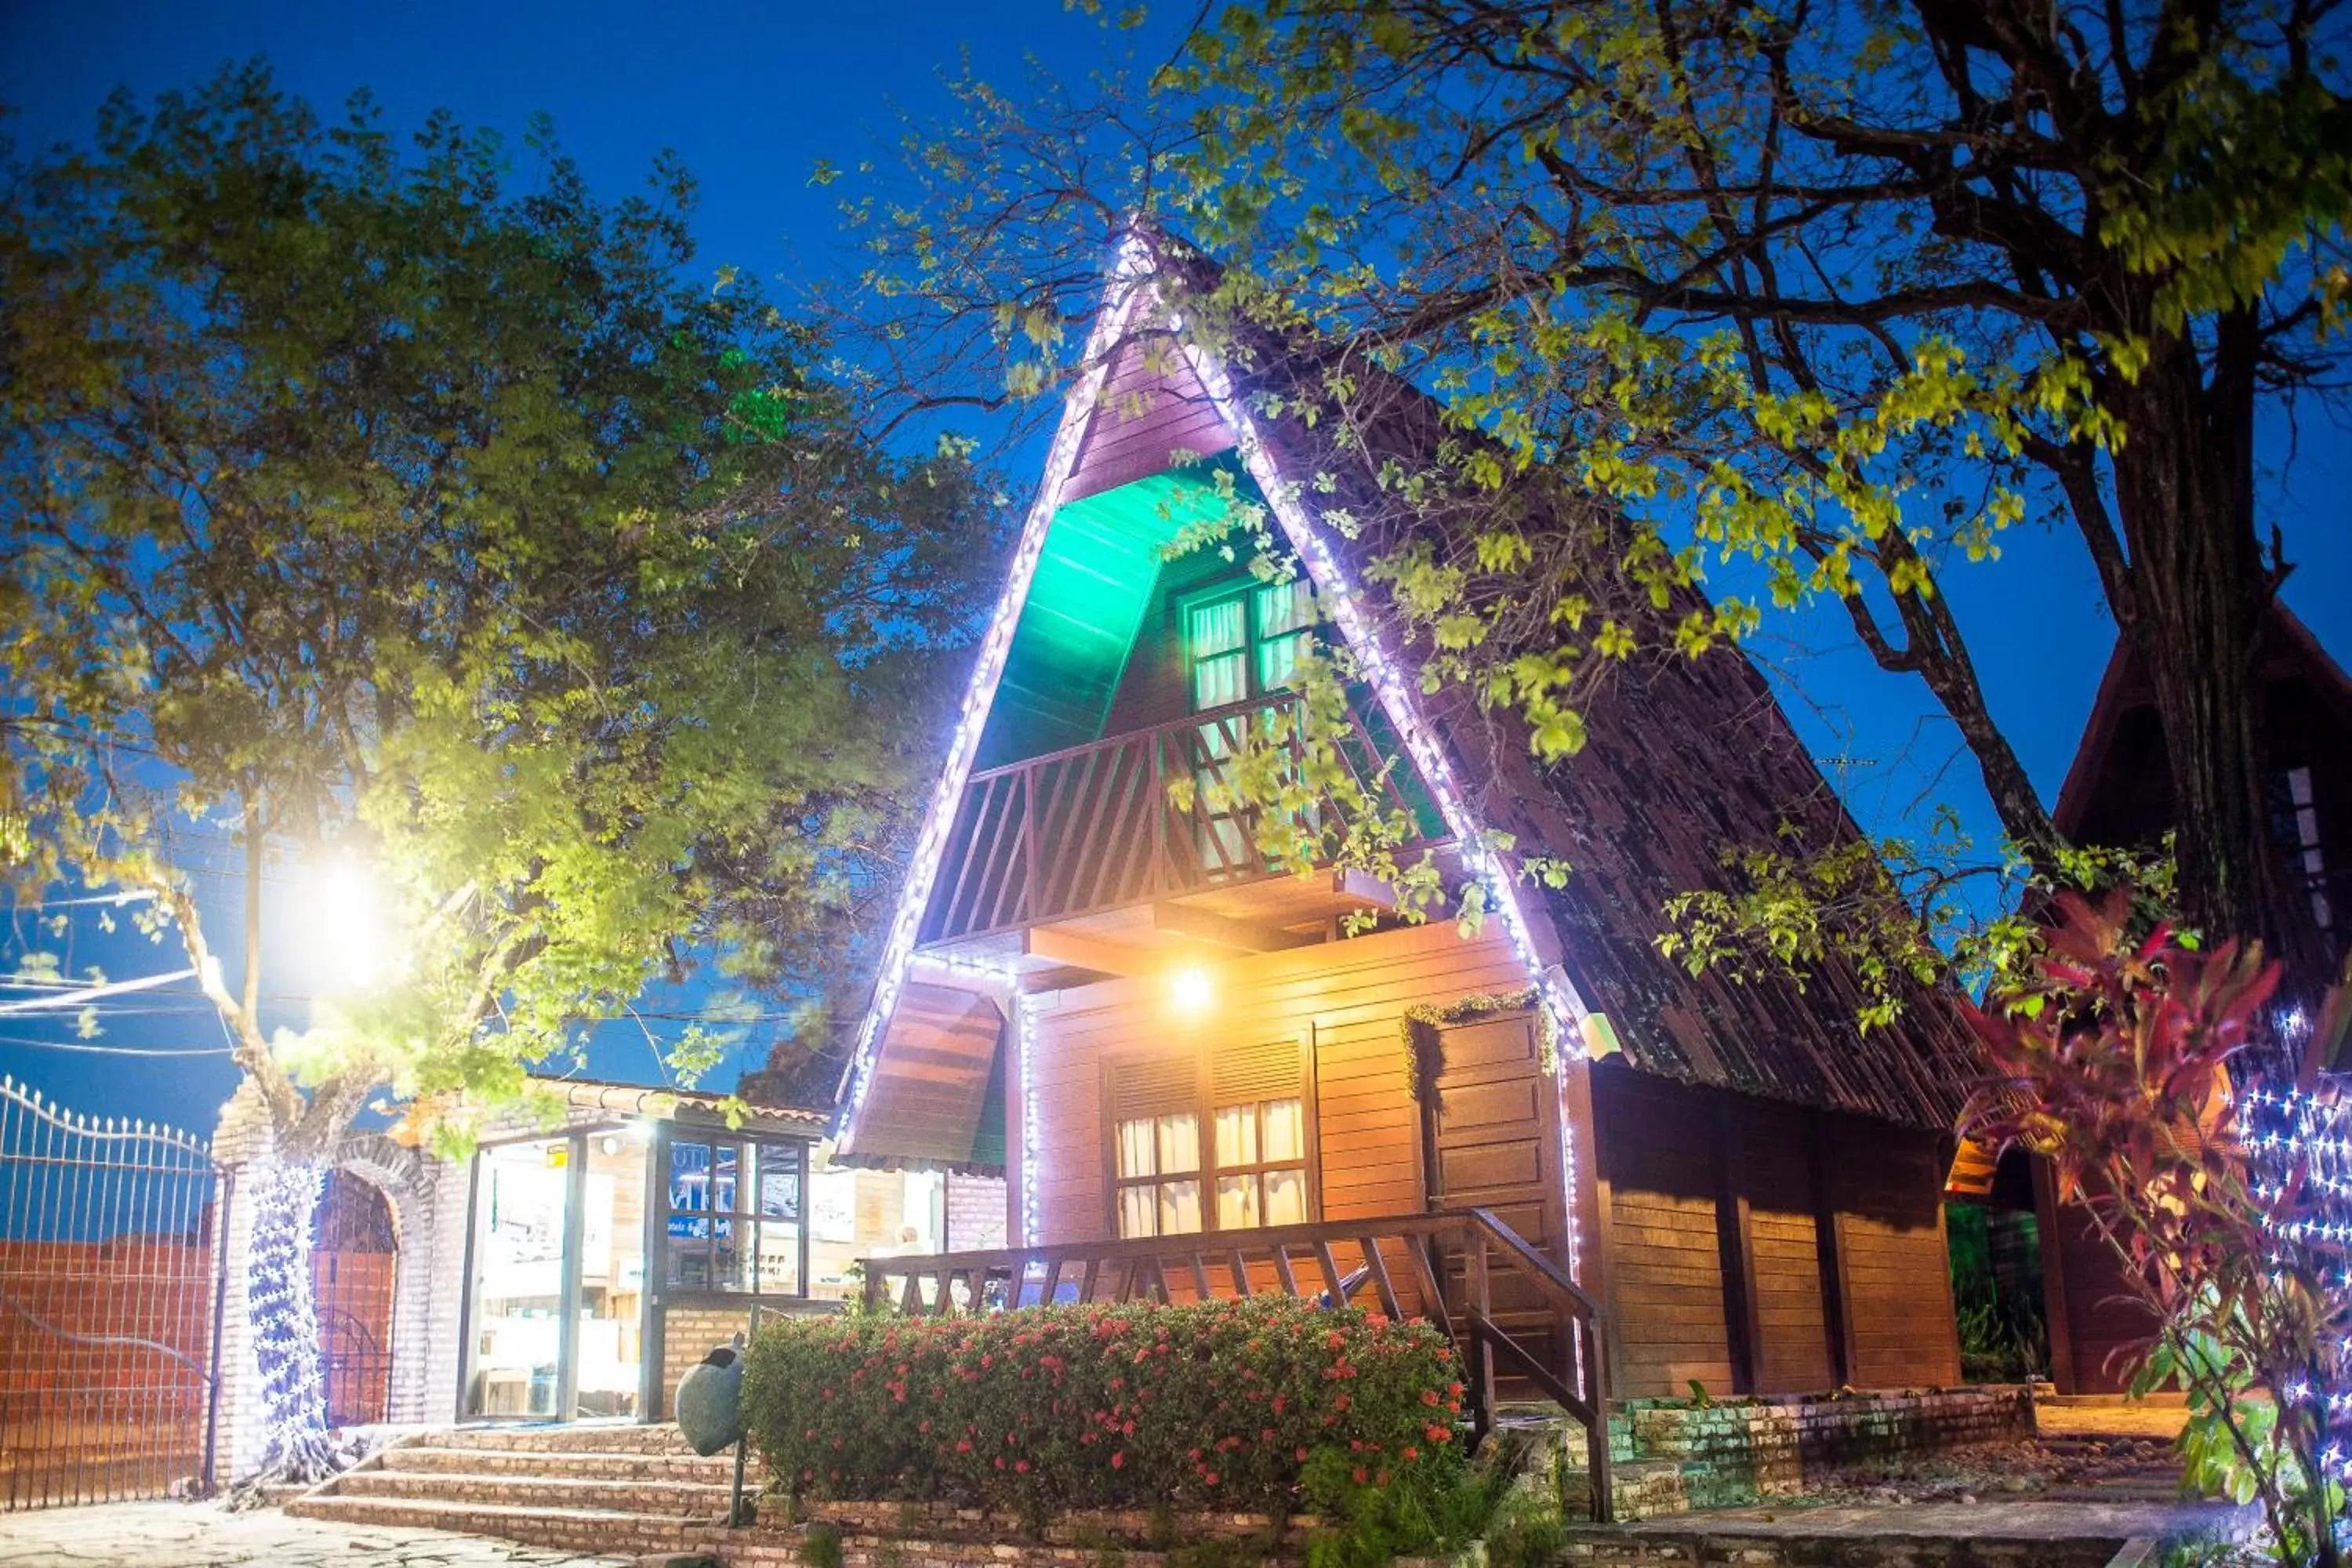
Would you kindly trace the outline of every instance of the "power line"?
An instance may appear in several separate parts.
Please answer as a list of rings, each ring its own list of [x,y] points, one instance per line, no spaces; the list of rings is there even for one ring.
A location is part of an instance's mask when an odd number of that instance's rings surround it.
[[[232,1047],[152,1047],[44,1040],[17,1037],[0,1037],[0,1047],[24,1047],[79,1053],[133,1057],[177,1058],[226,1056],[233,1054]]]

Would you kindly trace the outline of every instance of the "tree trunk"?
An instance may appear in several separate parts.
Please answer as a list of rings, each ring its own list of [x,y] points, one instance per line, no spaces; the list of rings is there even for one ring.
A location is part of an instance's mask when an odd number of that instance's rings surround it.
[[[246,1285],[250,1328],[262,1393],[268,1439],[258,1480],[305,1481],[323,1477],[332,1468],[327,1429],[320,1332],[313,1291],[312,1239],[326,1173],[316,1163],[296,1161],[267,1164],[253,1185],[252,1268]]]
[[[2273,587],[2263,561],[2252,515],[2252,375],[2230,368],[2231,329],[2223,327],[2220,365],[2209,380],[2192,346],[2176,340],[2158,352],[2138,379],[2116,396],[2131,435],[2114,458],[2119,516],[2128,550],[2135,599],[2126,627],[2147,671],[2165,738],[2178,867],[2178,900],[2186,921],[2209,942],[2248,936],[2287,963],[2289,990],[2315,994],[2326,984],[2327,957],[2304,902],[2287,884],[2283,856],[2271,832],[2271,770],[2259,653]]]

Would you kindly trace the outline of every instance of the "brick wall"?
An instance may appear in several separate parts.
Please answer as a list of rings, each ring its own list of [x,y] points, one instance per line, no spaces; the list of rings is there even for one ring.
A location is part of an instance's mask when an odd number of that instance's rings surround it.
[[[1833,1398],[1779,1398],[1720,1403],[1702,1409],[1685,1402],[1633,1401],[1610,1417],[1610,1440],[1616,1518],[1626,1521],[1706,1508],[1738,1506],[1801,1491],[1830,1472],[1863,1467],[1880,1467],[1934,1452],[2029,1439],[2035,1430],[2030,1391],[2021,1386],[1990,1386]],[[1574,1488],[1581,1489],[1580,1457],[1570,1468]],[[1580,1489],[1570,1505],[1582,1507]]]
[[[1007,1188],[1003,1178],[950,1173],[945,1178],[947,1237],[944,1249],[952,1251],[995,1250],[1007,1245]]]
[[[750,1321],[749,1306],[669,1306],[659,1308],[662,1321],[662,1367],[659,1384],[659,1410],[665,1419],[671,1415],[672,1395],[680,1379],[715,1347],[728,1342],[732,1335],[748,1331]]]

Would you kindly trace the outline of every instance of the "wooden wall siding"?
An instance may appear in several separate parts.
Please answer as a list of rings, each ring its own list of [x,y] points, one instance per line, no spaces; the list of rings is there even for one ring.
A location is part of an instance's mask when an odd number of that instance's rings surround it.
[[[1596,1074],[1595,1094],[1601,1171],[1610,1184],[1606,1268],[1612,1396],[1629,1398],[1685,1394],[1693,1379],[1717,1395],[1735,1393],[1737,1383],[1717,1225],[1717,1128],[1704,1097],[1621,1070]]]
[[[1034,1092],[1039,1123],[1038,1206],[1042,1242],[1103,1240],[1114,1235],[1108,1189],[1101,1088],[1105,1060],[1295,1037],[1313,1050],[1319,1218],[1331,1220],[1417,1214],[1426,1209],[1417,1111],[1407,1088],[1401,1032],[1403,1009],[1523,986],[1528,982],[1499,932],[1465,942],[1450,922],[1237,959],[1217,968],[1217,1004],[1198,1022],[1170,1016],[1156,982],[1123,979],[1066,992],[1038,1015]]]
[[[1848,1382],[1858,1388],[1955,1384],[1960,1378],[1956,1318],[1943,1224],[1941,1139],[1935,1135],[1847,1118],[1831,1118],[1826,1122],[1829,1184],[1837,1212],[1837,1251],[1849,1356]]]
[[[1227,580],[1247,579],[1247,565],[1227,561],[1215,550],[1199,550],[1165,563],[1111,703],[1104,731],[1106,735],[1129,732],[1180,719],[1192,710],[1183,647],[1184,626],[1180,603],[1186,597]]]
[[[1832,1388],[1842,1381],[1837,1373],[1822,1288],[1810,1115],[1795,1109],[1750,1100],[1736,1120],[1738,1189],[1748,1204],[1748,1244],[1756,1340],[1755,1390],[1759,1393],[1803,1393]]]
[[[1940,1142],[1936,1134],[1654,1079],[1612,1060],[1593,1073],[1601,1180],[1607,1188],[1605,1279],[1611,1303],[1613,1391],[1621,1398],[1682,1395],[1695,1378],[1714,1393],[1809,1393],[1846,1384],[1864,1389],[1957,1383],[1958,1345],[1942,1223]]]
[[[1171,338],[1161,333],[1138,333],[1115,351],[1099,406],[1094,414],[1061,500],[1065,502],[1104,491],[1168,469],[1179,452],[1204,458],[1234,447],[1236,438],[1223,422]]]
[[[2050,1337],[2053,1380],[2062,1394],[2122,1393],[2129,1380],[2125,1369],[2130,1353],[2145,1346],[2154,1329],[2149,1320],[2123,1298],[2120,1270],[2108,1244],[2100,1237],[2087,1209],[2078,1203],[2057,1204],[2046,1164],[2035,1162],[2034,1183],[2042,1258],[2044,1305]]]
[[[904,986],[879,1049],[888,1070],[877,1072],[859,1119],[857,1144],[887,1153],[894,1161],[965,1166],[974,1163],[976,1136],[1004,1018],[994,1001],[953,988],[912,981]]]

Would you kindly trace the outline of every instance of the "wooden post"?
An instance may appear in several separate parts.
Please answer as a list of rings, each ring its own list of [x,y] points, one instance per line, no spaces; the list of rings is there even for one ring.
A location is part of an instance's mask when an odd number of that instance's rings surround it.
[[[1482,1436],[1491,1424],[1496,1400],[1493,1362],[1486,1339],[1485,1324],[1491,1321],[1490,1282],[1484,1228],[1473,1226],[1465,1260],[1469,1268],[1466,1288],[1471,1343],[1470,1384],[1477,1407],[1476,1429]]]
[[[1843,1279],[1844,1260],[1839,1234],[1836,1199],[1831,1186],[1830,1122],[1822,1111],[1811,1112],[1811,1175],[1818,1262],[1824,1322],[1834,1381],[1841,1386],[1852,1384],[1855,1360]]]
[[[1751,1230],[1750,1201],[1738,1174],[1737,1153],[1740,1131],[1735,1103],[1728,1095],[1717,1094],[1715,1106],[1715,1162],[1717,1180],[1717,1226],[1724,1310],[1735,1393],[1749,1395],[1760,1392],[1763,1359]]]

